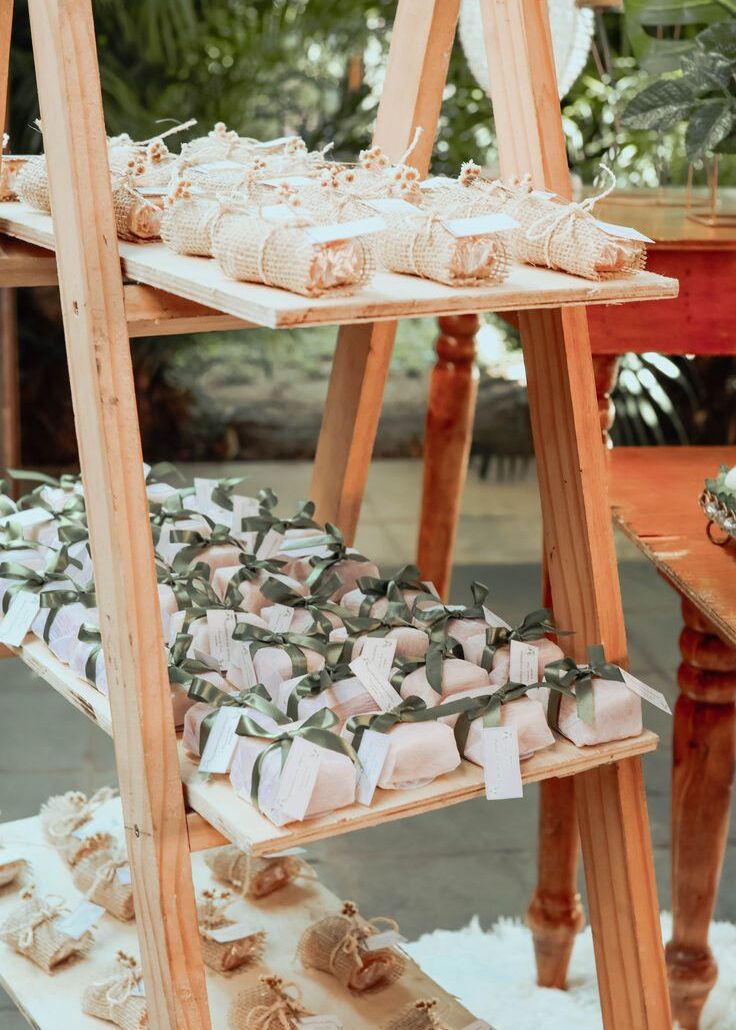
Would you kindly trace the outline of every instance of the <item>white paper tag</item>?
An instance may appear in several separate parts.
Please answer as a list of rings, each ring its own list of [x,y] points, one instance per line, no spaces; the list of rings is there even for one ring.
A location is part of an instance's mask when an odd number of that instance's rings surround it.
[[[387,711],[393,709],[400,702],[401,698],[386,678],[361,655],[349,664],[350,669],[360,681],[382,711]]]
[[[39,611],[40,603],[39,595],[23,590],[13,597],[7,612],[0,623],[0,642],[9,646],[20,646],[29,631],[34,620]]]
[[[388,733],[380,733],[369,729],[364,731],[361,739],[358,755],[361,765],[357,767],[357,787],[356,796],[358,803],[368,806],[372,803],[373,798],[386,758],[390,744]]]
[[[129,864],[121,867],[116,870],[116,878],[118,882],[124,885],[130,885],[132,882],[131,870]]]
[[[384,219],[376,216],[347,222],[321,226],[310,226],[305,228],[305,235],[315,243],[330,243],[370,234],[383,230],[386,226]]]
[[[344,1030],[344,1026],[342,1022],[338,1017],[330,1015],[317,1015],[302,1017],[297,1026],[302,1030],[331,1030]]]
[[[295,609],[279,603],[275,603],[271,606],[270,617],[270,627],[273,632],[280,633],[288,632],[295,616]]]
[[[407,938],[395,930],[387,930],[370,936],[364,939],[363,944],[363,950],[368,951],[374,951],[392,947],[406,942]]]
[[[274,852],[269,852],[265,857],[269,859],[272,859],[284,857],[299,856],[306,853],[306,849],[302,847],[295,847]]]
[[[274,529],[270,529],[265,535],[257,551],[257,559],[264,560],[272,557],[280,551],[284,540],[284,535]]]
[[[144,984],[142,980],[138,980],[135,984],[130,991],[130,995],[136,997],[140,997],[145,998],[145,988]]]
[[[293,188],[297,188],[314,185],[319,181],[317,179],[299,175],[289,175],[285,176],[259,180],[260,183],[269,187],[278,188],[285,184]]]
[[[298,556],[310,555],[316,550],[334,541],[334,537],[327,533],[323,533],[305,537],[301,536],[297,537],[285,538],[280,545],[280,552],[287,554],[291,557]]]
[[[85,900],[67,916],[55,923],[55,929],[77,940],[95,924],[105,912],[104,908],[89,901]]]
[[[218,484],[218,480],[196,477],[194,478],[195,500],[198,509],[203,513],[230,527],[232,520],[232,512],[212,501],[212,493]]]
[[[490,214],[465,218],[443,219],[442,224],[452,235],[458,238],[487,235],[511,230],[521,226],[518,221],[503,213]]]
[[[224,159],[190,166],[187,170],[190,173],[206,173],[228,170],[234,170],[238,169],[242,170],[244,175],[247,171],[247,167],[234,161]]]
[[[664,695],[659,691],[645,684],[641,681],[625,670],[621,670],[623,674],[625,683],[628,688],[644,700],[661,710],[670,715],[672,714],[670,707]]]
[[[607,234],[618,238],[634,240],[649,243],[654,243],[655,241],[633,228],[613,223],[608,223],[598,219],[594,219],[593,222]]]
[[[232,761],[238,738],[235,732],[242,713],[241,708],[226,706],[219,709],[212,725],[199,765],[200,772],[211,774],[223,774],[228,772]]]
[[[538,647],[533,644],[516,640],[510,640],[509,678],[511,682],[529,685],[538,682],[538,672],[539,652]]]
[[[384,637],[373,637],[369,636],[364,638],[362,653],[363,658],[387,680],[390,675],[398,641]]]
[[[282,137],[267,141],[262,141],[252,145],[252,149],[258,149],[277,148],[282,146],[288,142],[296,138],[292,136],[287,137]]]
[[[137,193],[144,197],[151,197],[156,198],[165,196],[168,191],[168,186],[142,186],[140,187],[134,187]]]
[[[381,213],[392,213],[422,215],[422,210],[402,199],[396,198],[382,198],[378,199],[362,201],[365,205]]]
[[[483,763],[487,800],[497,800],[523,797],[517,728],[514,726],[482,727]]]
[[[227,671],[227,678],[240,690],[246,690],[255,686],[258,681],[249,645],[241,642],[234,642],[231,655],[231,663]]]
[[[210,648],[213,655],[220,663],[220,668],[226,668],[230,665],[233,644],[232,635],[237,623],[237,617],[235,612],[221,609],[209,609],[206,615],[209,634]]]
[[[234,527],[240,529],[242,519],[248,517],[257,516],[260,511],[260,505],[256,498],[239,495],[232,496],[233,510],[232,514]]]
[[[249,936],[255,932],[252,926],[241,921],[228,925],[208,930],[208,935],[218,943],[228,943]]]
[[[301,220],[305,213],[300,209],[299,214],[293,208],[287,204],[276,204],[274,205],[268,205],[261,208],[261,214],[267,221],[283,224],[293,223]]]
[[[274,801],[275,807],[291,819],[302,820],[306,814],[317,779],[322,758],[323,749],[301,737],[296,737],[293,741],[281,773]]]
[[[533,190],[530,195],[541,199],[551,199],[557,196],[554,192],[542,190],[534,190]]]
[[[17,511],[0,518],[0,525],[3,526],[11,522],[18,525],[22,528],[29,528],[34,526],[52,521],[54,517],[52,513],[43,508],[38,507]]]
[[[428,178],[420,183],[420,188],[423,190],[429,190],[429,191],[447,186],[449,184],[454,184],[455,180],[445,176],[434,177]]]

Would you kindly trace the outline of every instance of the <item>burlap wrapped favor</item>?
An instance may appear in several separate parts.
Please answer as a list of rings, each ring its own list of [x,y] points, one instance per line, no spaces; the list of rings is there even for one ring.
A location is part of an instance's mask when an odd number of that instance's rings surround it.
[[[135,959],[121,951],[114,964],[97,973],[94,980],[85,990],[82,997],[82,1011],[89,1015],[112,1023],[125,1030],[147,1030],[149,1024],[146,1000],[142,993],[142,973]]]
[[[113,835],[109,833],[101,833],[85,834],[84,827],[91,819],[97,809],[116,795],[109,786],[100,789],[88,799],[86,795],[80,792],[68,792],[62,795],[52,796],[42,805],[39,816],[41,828],[45,838],[58,850],[69,864],[74,865],[79,857],[90,852],[89,838],[94,838],[97,848],[111,848],[115,842]]]
[[[15,178],[15,192],[19,200],[38,210],[48,213],[51,211],[50,195],[45,156],[41,155],[29,158],[20,170]]]
[[[38,898],[32,890],[25,890],[21,896],[22,902],[19,908],[15,909],[0,927],[0,939],[40,967],[47,974],[72,957],[85,954],[93,940],[92,932],[86,931],[77,939],[58,929],[58,924],[68,913],[64,900],[56,897]]]
[[[386,1023],[382,1026],[381,1030],[450,1030],[449,1026],[440,1018],[437,999],[420,999],[414,1002],[410,1002]]]
[[[2,846],[0,844],[0,889],[21,880],[29,868],[29,862],[24,858],[11,855],[4,859]]]
[[[95,837],[85,840],[85,846],[78,855],[72,871],[74,886],[91,901],[107,910],[110,914],[123,921],[128,921],[134,918],[134,906],[129,864],[127,856],[124,852],[100,846]]]
[[[214,198],[206,195],[202,196],[191,194],[189,180],[182,180],[177,185],[173,193],[167,197],[161,218],[160,229],[161,240],[176,253],[210,257],[212,253],[212,237],[214,228],[223,213],[222,205]]]
[[[135,142],[124,136],[108,142],[108,157],[110,170],[113,175],[130,175],[137,187],[165,187],[170,183],[176,167],[176,160],[163,141],[163,137],[173,132],[181,131],[187,127],[187,123],[170,130],[158,137],[142,142]]]
[[[219,220],[214,230],[212,252],[226,275],[237,280],[260,283],[310,297],[318,297],[327,293],[345,295],[353,293],[368,281],[373,269],[370,251],[360,236],[319,243],[310,237],[309,219],[296,216],[293,222],[278,221],[264,214],[252,213],[233,213]]]
[[[201,947],[204,962],[217,972],[227,974],[258,961],[264,950],[266,932],[258,931],[241,936],[229,941],[217,941],[216,932],[236,925],[236,921],[224,914],[232,899],[229,892],[206,890],[202,893],[202,899],[198,906],[198,917]]]
[[[217,879],[235,888],[241,896],[258,899],[267,896],[287,886],[300,878],[313,878],[310,867],[296,855],[286,855],[270,858],[254,857],[233,845],[212,850],[206,854],[205,860]]]
[[[15,187],[15,181],[20,171],[29,159],[28,156],[12,155],[8,155],[2,157],[2,165],[0,171],[0,201],[10,201],[18,199]]]
[[[406,959],[402,953],[394,948],[365,949],[365,943],[370,937],[386,930],[398,930],[398,926],[393,920],[382,917],[366,920],[361,917],[354,902],[345,902],[339,915],[322,918],[307,928],[298,944],[298,956],[307,970],[313,968],[332,974],[341,984],[352,992],[365,993],[383,990],[400,979],[406,968]]]
[[[302,1018],[313,1014],[302,1004],[299,985],[284,981],[279,977],[272,974],[260,975],[257,983],[238,994],[229,1014],[229,1030],[299,1030]]]
[[[144,196],[136,189],[133,177],[129,174],[123,176],[113,188],[113,204],[117,233],[120,239],[138,242],[159,239],[162,216],[162,205]]]

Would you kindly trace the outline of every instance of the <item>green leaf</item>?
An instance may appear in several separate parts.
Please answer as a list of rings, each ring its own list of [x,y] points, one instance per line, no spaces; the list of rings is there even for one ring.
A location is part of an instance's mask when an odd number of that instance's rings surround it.
[[[687,116],[696,99],[695,91],[689,79],[681,77],[677,79],[661,79],[651,84],[633,98],[622,113],[622,123],[627,126],[640,129],[668,129]]]
[[[695,41],[697,48],[707,56],[713,57],[717,55],[730,60],[736,60],[736,19],[729,19],[718,24],[712,25],[698,34]]]
[[[690,118],[685,138],[686,155],[691,162],[699,160],[721,143],[731,132],[734,121],[734,101],[725,98],[704,101],[694,110]]]

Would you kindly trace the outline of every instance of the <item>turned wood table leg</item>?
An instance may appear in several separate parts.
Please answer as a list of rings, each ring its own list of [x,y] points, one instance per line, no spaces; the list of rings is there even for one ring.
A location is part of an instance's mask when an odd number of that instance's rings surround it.
[[[442,597],[446,597],[450,580],[453,549],[472,436],[479,373],[475,364],[475,335],[479,326],[478,316],[474,314],[439,317],[440,334],[436,342],[437,362],[431,374],[424,444],[424,472],[417,561],[424,578],[432,581]]]
[[[602,439],[604,445],[607,449],[611,447],[611,442],[609,434],[615,418],[615,410],[611,395],[617,380],[620,363],[620,357],[615,355],[594,355],[593,363]]]
[[[703,1007],[717,977],[717,966],[708,944],[709,925],[713,914],[726,844],[733,782],[736,735],[736,650],[725,644],[689,601],[683,599],[682,609],[685,625],[680,638],[682,661],[678,671],[679,698],[675,707],[672,788],[672,896],[673,932],[665,952],[674,1017],[685,1030],[697,1030]]]

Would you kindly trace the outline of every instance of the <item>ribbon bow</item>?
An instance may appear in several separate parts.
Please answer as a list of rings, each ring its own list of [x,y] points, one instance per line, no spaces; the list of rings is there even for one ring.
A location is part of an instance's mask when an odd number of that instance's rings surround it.
[[[10,521],[0,528],[0,552],[4,551],[25,550],[37,550],[44,546],[36,541],[28,540],[24,537],[22,526],[11,519]]]
[[[426,593],[434,602],[438,601],[430,582],[422,580],[420,571],[416,565],[407,564],[401,567],[392,577],[383,579],[375,577],[359,577],[356,581],[357,588],[366,596],[360,605],[359,615],[368,616],[373,605],[378,599],[388,596],[390,588],[394,588],[399,591],[408,590],[415,590]]]
[[[48,921],[54,920],[66,910],[64,900],[56,896],[50,895],[42,899],[37,899],[29,892],[24,895],[24,899],[35,903],[26,921],[16,928],[18,932],[17,946],[20,952],[28,952],[33,944],[36,929]]]
[[[529,685],[509,681],[503,686],[488,695],[464,699],[470,702],[466,709],[462,711],[455,725],[454,732],[457,745],[461,757],[465,757],[465,749],[472,722],[479,718],[483,720],[483,727],[497,727],[501,725],[501,718],[502,706],[519,698],[525,696],[532,687],[540,687],[538,683]]]
[[[324,557],[313,556],[308,562],[313,567],[306,581],[307,586],[311,588],[318,587],[323,578],[330,572],[334,572],[333,566],[339,562],[346,559],[357,562],[366,562],[370,560],[358,552],[349,549],[345,543],[343,534],[334,524],[327,522],[324,527],[331,540],[322,546],[330,553]]]
[[[288,584],[273,578],[268,578],[261,588],[261,593],[274,603],[305,610],[311,617],[315,626],[323,633],[329,634],[334,626],[325,613],[329,611],[342,621],[351,613],[341,607],[330,599],[330,595],[334,593],[342,583],[341,577],[333,573],[325,578],[318,593],[303,595],[296,592]]]
[[[519,625],[510,629],[505,626],[493,626],[485,631],[485,645],[483,650],[480,664],[486,671],[490,670],[495,652],[500,648],[507,645],[513,640],[525,642],[538,640],[548,633],[554,633],[558,635],[569,635],[569,631],[559,630],[551,620],[551,614],[548,608],[542,608],[527,614]]]
[[[245,477],[224,477],[218,479],[211,493],[211,499],[213,503],[226,510],[233,511],[233,506],[232,495],[235,487],[239,485],[245,481]]]
[[[172,567],[177,570],[186,569],[201,551],[211,546],[235,546],[239,551],[244,552],[243,542],[231,536],[231,528],[221,523],[217,523],[207,515],[198,512],[198,517],[204,520],[210,529],[209,536],[197,530],[174,530],[170,532],[170,541],[174,543],[182,543],[186,544],[177,553],[172,562]]]
[[[120,950],[117,955],[117,960],[120,968],[111,973],[106,979],[94,982],[94,987],[105,988],[105,999],[113,1011],[126,1003],[133,994],[142,979],[142,973],[135,959]],[[141,1005],[145,1005],[145,999],[139,998]]]
[[[243,532],[257,532],[257,538],[256,551],[268,531],[272,530],[283,535],[290,529],[300,529],[305,528],[316,529],[320,528],[313,518],[315,507],[314,502],[305,500],[299,501],[294,515],[286,517],[276,515],[273,511],[278,499],[272,491],[260,491],[259,500],[262,494],[266,495],[258,515],[244,517],[241,521],[241,528]]]
[[[327,666],[318,671],[306,674],[294,686],[288,698],[286,712],[289,719],[296,721],[298,717],[298,709],[299,701],[304,698],[317,696],[329,688],[337,681],[348,678],[353,674],[347,664],[341,663]]]
[[[473,605],[465,606],[444,605],[435,595],[428,593],[422,593],[417,596],[413,604],[412,613],[415,620],[422,623],[431,633],[434,640],[441,639],[446,635],[448,624],[452,619],[467,620],[480,620],[486,622],[484,604],[490,588],[475,580],[471,585],[471,591],[473,598]],[[426,608],[418,607],[422,602],[431,602],[431,606]]]
[[[63,581],[67,580],[66,570],[71,566],[82,569],[82,564],[77,560],[69,557],[67,547],[63,546],[59,551],[50,554],[42,570],[33,570],[17,562],[0,562],[0,578],[18,581],[8,588],[2,600],[2,613],[6,614],[13,598],[19,591],[25,591],[41,594],[42,588],[52,582]]]
[[[595,721],[593,686],[593,678],[624,682],[624,675],[619,667],[606,661],[604,649],[600,643],[588,647],[589,664],[577,664],[570,656],[547,663],[544,672],[544,683],[554,688],[550,694],[548,705],[548,721],[551,729],[557,731],[559,727],[559,712],[562,693],[575,698],[577,713],[581,720],[594,727]]]
[[[279,725],[289,723],[289,718],[270,701],[268,692],[263,684],[258,684],[234,694],[230,694],[222,690],[214,684],[201,678],[193,677],[189,683],[188,698],[207,705],[215,709],[204,717],[199,729],[199,754],[203,754],[218,711],[223,707],[250,708],[270,717]]]
[[[97,659],[102,650],[102,641],[100,628],[93,624],[87,623],[83,623],[78,630],[77,639],[82,642],[92,646],[85,663],[85,678],[91,685],[96,685],[96,669]]]
[[[200,589],[209,588],[209,567],[206,563],[202,562],[183,572],[176,570],[170,566],[157,561],[156,566],[157,583],[162,586],[168,586],[172,591],[179,610],[187,609],[190,605],[192,598],[192,592],[201,584]],[[212,590],[215,600],[219,600]]]
[[[392,709],[383,712],[362,714],[350,717],[345,726],[353,735],[353,745],[358,752],[364,732],[369,729],[383,734],[399,724],[434,721],[442,717],[464,712],[475,699],[469,698],[460,698],[429,709],[423,699],[412,695],[402,701]]]
[[[282,571],[286,563],[284,561],[273,558],[259,559],[256,555],[242,551],[238,557],[240,566],[227,582],[226,594],[237,597],[238,605],[242,602],[242,597],[237,589],[240,583],[246,581],[250,582],[260,577],[262,573],[277,574]]]
[[[170,495],[160,502],[156,502],[149,500],[148,504],[152,525],[158,529],[163,524],[189,518],[201,518],[201,513],[185,506],[184,499],[193,496],[194,492],[193,487],[185,487]],[[155,533],[155,542],[158,542],[158,533]]]
[[[302,676],[308,672],[307,661],[303,650],[310,649],[325,657],[328,650],[328,644],[323,636],[285,632],[281,633],[266,629],[247,623],[241,623],[233,629],[232,640],[249,644],[251,655],[255,655],[262,648],[273,647],[283,649],[291,660],[293,676]]]
[[[39,610],[48,610],[48,616],[43,627],[43,639],[48,645],[50,638],[50,630],[62,607],[77,603],[82,605],[86,608],[95,608],[97,603],[94,584],[90,584],[84,588],[76,586],[66,588],[39,592]]]
[[[259,982],[270,989],[275,999],[270,1003],[255,1006],[249,1014],[248,1019],[253,1030],[269,1030],[277,1025],[284,1030],[288,1030],[297,1025],[300,1018],[309,1014],[307,1009],[302,1004],[300,989],[297,984],[290,982],[284,982],[280,977],[268,974],[259,976]],[[292,990],[293,994],[287,993],[287,989]]]

